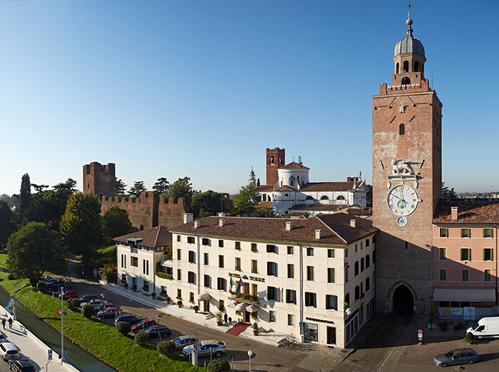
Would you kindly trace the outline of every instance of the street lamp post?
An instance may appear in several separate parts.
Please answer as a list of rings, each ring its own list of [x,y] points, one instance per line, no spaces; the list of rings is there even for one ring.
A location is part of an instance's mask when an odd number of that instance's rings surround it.
[[[157,320],[158,327],[157,330],[158,334],[158,338],[161,342],[161,336],[159,327],[160,323],[159,323],[161,316],[161,314],[158,314],[156,318]]]
[[[248,352],[248,355],[249,367],[248,371],[251,372],[251,360],[253,353],[250,349]]]

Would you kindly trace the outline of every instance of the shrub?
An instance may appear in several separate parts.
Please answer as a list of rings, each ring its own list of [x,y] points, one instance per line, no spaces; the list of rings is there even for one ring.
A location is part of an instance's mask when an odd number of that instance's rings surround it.
[[[455,325],[454,323],[454,330],[456,331],[460,330],[464,328],[464,323],[462,321],[458,321]]]
[[[86,318],[91,318],[94,313],[94,309],[93,308],[90,304],[85,304],[81,310],[83,314]]]
[[[78,299],[70,299],[68,302],[68,306],[71,311],[77,312],[81,311],[80,310],[79,306],[80,308],[81,301]]]
[[[131,326],[129,323],[125,322],[119,321],[116,325],[117,330],[124,335],[127,335],[131,330]]]
[[[169,341],[162,341],[157,344],[157,351],[163,355],[174,354],[176,350],[175,344],[173,342]]]
[[[134,340],[138,345],[142,346],[146,344],[149,339],[149,335],[143,331],[140,331],[135,335]]]
[[[15,280],[16,278],[16,277],[13,273],[9,273],[8,276],[8,280]]]
[[[228,361],[223,359],[217,359],[210,362],[207,367],[208,372],[229,372],[230,370],[230,365]]]
[[[468,344],[473,344],[477,343],[477,337],[471,333],[467,333],[464,339],[464,341],[470,343]]]
[[[443,321],[439,323],[440,329],[443,331],[447,331],[448,327],[448,325],[446,321]]]

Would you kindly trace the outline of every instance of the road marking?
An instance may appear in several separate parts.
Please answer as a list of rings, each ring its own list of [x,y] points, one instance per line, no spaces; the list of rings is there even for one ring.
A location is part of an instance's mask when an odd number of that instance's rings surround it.
[[[395,349],[395,347],[392,347],[389,352],[385,357],[382,362],[380,366],[378,367],[377,372],[380,372],[383,368],[387,361],[389,360],[393,353]]]

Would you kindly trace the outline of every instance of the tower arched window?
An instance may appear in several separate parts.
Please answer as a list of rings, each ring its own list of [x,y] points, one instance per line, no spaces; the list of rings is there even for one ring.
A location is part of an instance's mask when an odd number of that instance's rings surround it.
[[[409,63],[408,61],[404,61],[403,64],[403,72],[409,72]]]
[[[400,73],[399,72],[399,63],[396,63],[396,74]]]
[[[272,167],[274,164],[274,156],[271,156],[269,162],[269,163]]]
[[[345,197],[343,195],[339,195],[336,199],[336,200],[343,201],[345,200]]]
[[[408,77],[404,77],[401,82],[402,85],[410,85],[411,83],[410,78]]]
[[[416,61],[414,63],[414,70],[415,72],[419,72],[419,63],[420,62]]]
[[[399,125],[399,135],[405,135],[405,126],[403,123]]]
[[[293,187],[295,182],[295,178],[294,176],[290,176],[289,179],[289,186]]]
[[[321,197],[320,200],[329,200],[328,196],[325,195]]]
[[[306,200],[313,200],[315,199],[311,196],[309,194],[306,198]]]

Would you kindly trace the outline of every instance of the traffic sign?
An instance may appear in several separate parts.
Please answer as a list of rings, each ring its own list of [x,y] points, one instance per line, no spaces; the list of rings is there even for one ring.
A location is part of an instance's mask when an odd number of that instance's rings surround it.
[[[53,355],[52,349],[49,349],[48,352],[48,359],[49,361],[52,360],[52,353]]]

